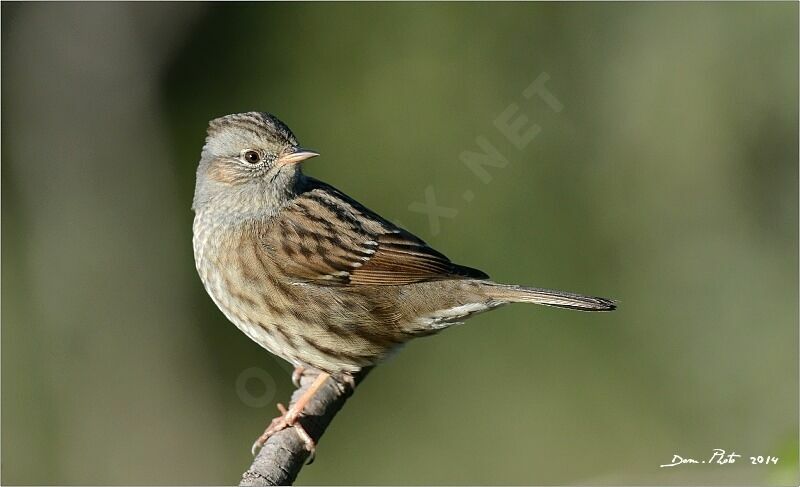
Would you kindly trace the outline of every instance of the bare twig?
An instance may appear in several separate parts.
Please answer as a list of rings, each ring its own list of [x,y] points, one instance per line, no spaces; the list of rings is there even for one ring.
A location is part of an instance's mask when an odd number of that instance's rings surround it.
[[[243,475],[239,486],[289,485],[293,483],[299,472],[309,457],[309,453],[303,440],[294,428],[287,428],[270,437],[254,459],[248,470]],[[299,422],[314,441],[318,442],[321,436],[354,390],[350,386],[329,379],[317,392],[305,408]],[[319,372],[311,370],[304,373],[300,379],[300,386],[292,395],[290,406],[302,395],[313,382]],[[358,385],[370,370],[366,369],[355,377],[354,385]]]

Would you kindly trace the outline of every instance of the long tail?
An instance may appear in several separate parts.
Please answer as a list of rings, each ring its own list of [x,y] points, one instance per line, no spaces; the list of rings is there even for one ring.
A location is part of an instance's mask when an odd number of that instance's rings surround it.
[[[616,307],[616,302],[605,298],[586,296],[578,294],[553,290],[492,283],[487,283],[485,291],[489,297],[506,302],[530,303],[586,311],[613,311]]]

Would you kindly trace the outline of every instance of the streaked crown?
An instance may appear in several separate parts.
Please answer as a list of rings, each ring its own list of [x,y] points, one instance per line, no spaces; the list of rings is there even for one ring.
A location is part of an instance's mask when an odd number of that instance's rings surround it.
[[[205,150],[217,156],[234,156],[240,149],[248,147],[261,147],[265,148],[276,147],[297,146],[297,139],[288,127],[275,116],[264,112],[247,112],[223,116],[210,121],[208,126]]]

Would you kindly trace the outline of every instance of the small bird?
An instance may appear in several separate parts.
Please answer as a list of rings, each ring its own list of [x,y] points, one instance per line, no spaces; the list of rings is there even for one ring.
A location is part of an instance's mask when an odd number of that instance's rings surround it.
[[[272,433],[296,425],[305,405],[328,378],[347,384],[363,368],[370,367],[412,338],[434,334],[474,315],[512,302],[529,303],[588,311],[611,311],[616,304],[608,299],[545,289],[495,283],[482,271],[454,263],[413,234],[398,227],[330,185],[301,173],[301,163],[320,154],[301,147],[292,131],[274,116],[258,111],[224,116],[211,121],[197,171],[194,199],[193,247],[197,270],[208,294],[226,317],[257,344],[294,365],[298,374],[307,367],[321,371],[306,394],[274,420],[253,447],[255,452]],[[313,442],[305,435],[306,445],[313,451]]]

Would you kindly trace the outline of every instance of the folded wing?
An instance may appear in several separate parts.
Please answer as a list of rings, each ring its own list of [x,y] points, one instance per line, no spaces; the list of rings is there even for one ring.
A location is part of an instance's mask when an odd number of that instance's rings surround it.
[[[268,233],[263,242],[274,254],[277,262],[287,274],[298,281],[337,286],[357,286],[362,285],[389,286],[434,280],[475,278],[486,279],[487,275],[481,271],[452,263],[447,257],[433,249],[419,238],[387,221],[329,185],[310,178],[309,188],[283,210],[274,223],[280,231]]]

